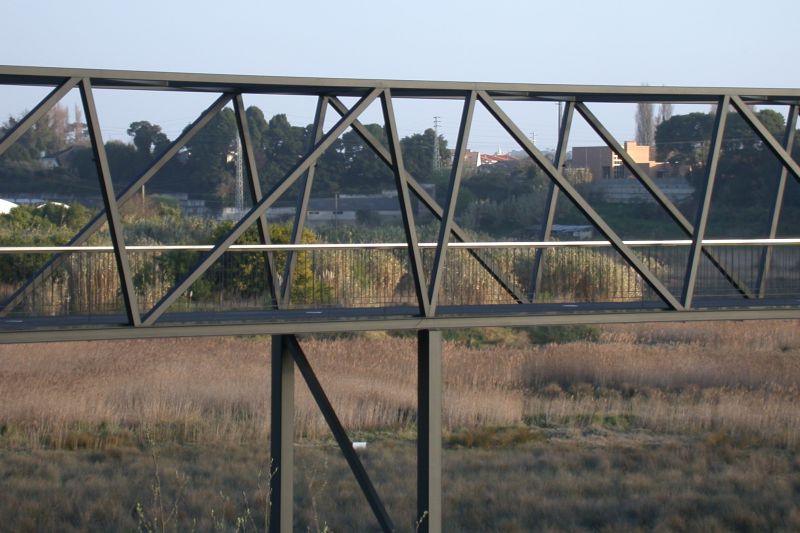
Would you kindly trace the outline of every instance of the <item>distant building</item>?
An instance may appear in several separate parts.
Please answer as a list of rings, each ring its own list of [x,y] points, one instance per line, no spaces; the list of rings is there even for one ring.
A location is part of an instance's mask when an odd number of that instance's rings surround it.
[[[477,171],[481,166],[492,165],[497,163],[517,160],[519,158],[512,154],[507,154],[503,153],[502,149],[498,148],[498,151],[494,154],[486,154],[479,151],[465,150],[464,159],[464,172],[468,175]]]
[[[622,159],[607,146],[590,146],[588,147],[572,147],[572,157],[564,173],[569,174],[582,173],[582,179],[572,181],[578,183],[586,183],[587,190],[606,201],[623,203],[640,202],[655,202],[653,196],[635,179],[633,174],[625,165]],[[625,150],[644,174],[651,178],[657,179],[657,185],[671,201],[684,201],[692,196],[694,189],[685,177],[671,175],[669,164],[653,160],[654,151],[653,147],[638,144],[633,141],[627,141],[623,144]]]
[[[607,146],[589,146],[587,147],[573,147],[569,167],[576,169],[588,169],[592,176],[592,181],[600,180],[633,178],[633,176],[624,164],[622,159]],[[668,165],[653,160],[653,147],[645,145],[639,145],[634,141],[626,141],[623,148],[633,160],[646,175],[653,178],[667,177],[668,173]]]

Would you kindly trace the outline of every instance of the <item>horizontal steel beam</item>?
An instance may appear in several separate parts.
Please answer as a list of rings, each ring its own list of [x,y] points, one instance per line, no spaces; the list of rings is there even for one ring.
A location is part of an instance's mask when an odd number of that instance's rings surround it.
[[[159,325],[137,329],[125,325],[54,330],[13,331],[0,333],[0,344],[76,341],[243,335],[269,335],[379,331],[411,331],[482,327],[512,327],[574,325],[594,325],[628,323],[650,323],[734,320],[800,320],[800,308],[752,308],[746,309],[697,310],[685,311],[668,310],[527,315],[462,316],[376,318],[372,319],[339,319],[297,322],[232,323],[201,323],[177,325]]]
[[[800,89],[780,88],[740,88],[632,86],[471,82],[444,81],[387,80],[209,74],[93,69],[80,69],[24,66],[0,66],[0,84],[17,85],[40,85],[55,86],[72,77],[90,78],[94,87],[100,89],[126,89],[173,90],[203,92],[239,92],[265,94],[327,95],[336,96],[361,95],[371,89],[391,89],[395,97],[419,97],[462,98],[465,91],[486,91],[496,100],[568,100],[576,98],[585,102],[624,102],[655,101],[713,103],[722,95],[741,95],[746,102],[787,104],[800,103]]]

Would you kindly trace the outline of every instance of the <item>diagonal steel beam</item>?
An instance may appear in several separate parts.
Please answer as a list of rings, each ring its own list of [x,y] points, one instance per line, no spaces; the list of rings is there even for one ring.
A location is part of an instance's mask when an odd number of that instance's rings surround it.
[[[742,100],[739,96],[733,95],[730,100],[741,116],[782,163],[795,177],[800,182],[800,165],[794,160],[789,152],[783,147],[779,143],[753,112]]]
[[[307,215],[308,207],[317,165],[313,164],[308,170],[303,179],[303,188],[298,198],[290,243],[295,244],[301,244]],[[288,307],[291,302],[291,291],[297,260],[297,253],[292,250],[288,252],[285,267],[281,297],[284,307]],[[328,97],[322,96],[318,99],[310,148],[320,141],[324,130],[324,125],[328,102]]]
[[[691,235],[693,229],[690,222],[654,182],[636,163],[623,147],[588,108],[583,102],[578,102],[575,107],[579,113],[608,146],[620,157],[627,168],[634,176],[651,194],[657,202],[684,231]]]
[[[483,253],[477,250],[469,250],[470,255],[500,284],[503,289],[519,303],[526,303],[526,297],[517,287],[515,283],[507,278],[494,264],[492,260]],[[388,150],[361,122],[357,121],[353,123],[353,129],[359,136],[390,168],[392,164],[391,156]],[[424,205],[441,221],[444,215],[443,209],[429,193],[406,171],[406,179],[410,188]],[[455,223],[452,224],[452,234],[461,242],[470,242],[470,236]],[[336,97],[330,99],[331,106],[341,115],[347,112],[347,107]]]
[[[412,209],[401,148],[397,130],[391,94],[390,90],[386,89],[381,95],[381,103],[390,154],[393,162],[392,169],[394,174],[400,208],[409,255],[410,266],[420,312],[424,316],[431,316],[431,307],[427,287]]]
[[[693,236],[695,229],[688,220],[647,174],[643,172],[624,148],[602,124],[584,103],[580,102],[576,105],[578,111],[592,128],[601,138],[623,161],[626,167],[634,176],[650,193],[658,203],[689,237]],[[701,248],[702,252],[712,263],[726,279],[730,283],[746,298],[755,297],[745,283],[728,270],[708,248]]]
[[[589,219],[631,266],[656,292],[670,307],[676,310],[682,310],[683,306],[650,270],[631,250],[601,217],[563,176],[561,172],[545,157],[510,119],[491,97],[484,91],[478,91],[478,97],[485,107],[516,141],[540,166],[584,215]]]
[[[776,238],[780,220],[788,175],[788,171],[786,166],[782,166],[779,181],[777,186],[772,208],[772,215],[769,234],[770,239]],[[759,298],[764,298],[766,294],[767,282],[768,274],[770,269],[773,250],[772,246],[767,246],[762,253],[756,285],[758,289],[758,294]],[[784,146],[787,152],[791,153],[794,143],[798,118],[798,110],[800,106],[796,105],[792,105],[789,110],[784,137]]]
[[[429,297],[432,315],[434,314],[437,306],[439,289],[441,281],[441,275],[451,232],[464,164],[464,157],[469,136],[474,110],[476,98],[476,91],[470,91],[465,100],[454,156],[453,166],[452,166],[447,199],[437,241],[437,246],[431,273],[430,292]]]
[[[369,94],[361,98],[357,104],[308,152],[280,182],[275,185],[230,231],[215,244],[213,249],[205,255],[183,279],[165,294],[162,298],[143,319],[143,325],[152,325],[169,307],[182,294],[213,264],[218,260],[233,243],[290,187],[297,181],[356,119],[375,99],[381,93],[381,89],[372,89]]]
[[[161,155],[148,166],[137,179],[132,182],[117,198],[117,204],[121,206],[131,198],[168,162],[212,119],[225,107],[233,96],[228,94],[223,94],[214,102],[174,141],[163,151]],[[4,317],[34,290],[35,285],[48,276],[66,260],[66,256],[62,254],[57,254],[32,275],[9,299],[0,312],[0,318]],[[79,246],[86,243],[88,239],[102,227],[106,220],[106,211],[102,210],[69,240],[66,246]]]
[[[32,110],[8,132],[0,141],[0,156],[18,140],[35,124],[43,117],[71,90],[81,81],[81,78],[73,77],[66,80],[49,94]]]
[[[381,527],[384,532],[391,532],[395,530],[394,525],[358,456],[354,450],[353,445],[339,419],[324,390],[318,380],[295,335],[287,335],[286,338],[296,364],[330,429],[351,470]]]
[[[249,130],[249,126],[243,99],[241,94],[237,94],[234,98],[234,108],[239,135],[242,143],[242,148],[246,156],[246,162],[251,194],[251,202],[254,204],[261,200],[262,195],[256,162]],[[274,253],[269,251],[264,254],[267,266],[267,282],[273,306],[280,307],[276,287],[276,273]],[[267,219],[265,214],[258,218],[258,226],[260,244],[271,244]]]
[[[562,173],[565,165],[569,137],[575,106],[575,101],[567,101],[565,112],[561,118],[558,144],[554,164],[555,168]],[[539,240],[543,242],[550,239],[557,209],[558,195],[558,189],[551,179],[548,189],[548,193],[545,205],[546,205],[545,219]],[[534,302],[541,283],[542,275],[542,265],[544,249],[537,247],[534,258],[529,295],[530,302]]]
[[[702,242],[705,235],[710,205],[713,192],[723,136],[727,118],[730,101],[729,96],[725,95],[720,100],[717,110],[711,142],[711,149],[706,167],[706,177],[702,201],[698,210],[694,226],[694,231],[682,294],[682,303],[686,309],[691,309],[696,285],[697,274],[703,249]]]
[[[134,326],[139,326],[141,322],[136,294],[124,239],[123,224],[114,192],[109,165],[102,137],[90,80],[84,77],[80,85],[80,92],[85,114],[87,118],[87,126],[106,213],[110,236],[112,241],[120,283],[123,298],[128,322]]]

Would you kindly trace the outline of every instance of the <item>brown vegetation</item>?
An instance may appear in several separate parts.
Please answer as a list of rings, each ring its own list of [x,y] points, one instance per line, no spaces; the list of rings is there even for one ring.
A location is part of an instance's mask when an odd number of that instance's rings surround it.
[[[538,346],[497,346],[474,350],[457,343],[445,344],[445,424],[447,429],[524,424],[539,426],[586,426],[599,420],[670,433],[721,431],[794,449],[800,442],[800,329],[795,321],[608,327],[598,341]],[[215,338],[6,346],[0,349],[0,416],[5,444],[15,446],[71,447],[76,434],[86,433],[80,446],[103,447],[105,437],[147,428],[156,438],[197,443],[263,442],[268,436],[269,338]],[[302,342],[344,425],[352,431],[409,430],[414,424],[416,407],[414,339],[379,336],[353,339],[306,339]],[[298,385],[296,418],[299,438],[327,437],[327,429],[304,386]]]
[[[531,346],[524,331],[483,331],[480,349],[449,341],[445,347],[445,518],[449,530],[587,530],[789,530],[800,527],[800,463],[796,460],[800,442],[800,329],[796,321],[770,322],[608,326],[598,333],[598,341]],[[182,482],[187,488],[173,522],[176,529],[213,529],[224,522],[229,529],[250,510],[253,528],[263,527],[264,480],[268,475],[269,337],[78,343],[0,347],[0,463],[7,474],[1,481],[0,523],[15,524],[17,530],[66,529],[131,529],[141,524],[132,506],[141,502],[147,519],[154,517],[152,445],[160,446],[165,499],[174,498]],[[355,438],[370,441],[364,459],[400,528],[412,530],[414,450],[416,359],[414,339],[373,335],[346,339],[303,338],[301,342],[342,421]],[[297,374],[298,528],[347,530],[375,528],[371,516],[310,397]]]

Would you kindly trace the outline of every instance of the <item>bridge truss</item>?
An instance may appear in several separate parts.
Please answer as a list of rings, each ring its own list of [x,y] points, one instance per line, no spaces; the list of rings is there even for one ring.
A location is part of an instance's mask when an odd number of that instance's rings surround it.
[[[418,332],[419,364],[418,514],[421,530],[441,530],[441,330],[447,328],[737,319],[800,318],[800,263],[792,263],[800,238],[777,238],[788,182],[800,180],[800,164],[791,156],[800,103],[800,89],[629,87],[361,80],[183,74],[0,66],[0,85],[53,87],[52,91],[0,139],[0,158],[71,90],[80,91],[104,207],[62,247],[0,247],[0,254],[48,254],[48,258],[7,296],[0,306],[0,343],[216,335],[272,334],[272,456],[277,468],[272,484],[272,530],[292,531],[294,367],[309,387],[383,531],[396,529],[306,358],[297,336],[302,333],[410,329]],[[176,246],[126,246],[121,209],[227,105],[234,111],[252,205],[214,245],[183,246],[196,257],[188,271],[145,307],[134,255],[170,251]],[[549,179],[545,216],[536,242],[479,243],[454,220],[474,111],[480,104]],[[393,172],[405,242],[355,245],[302,244],[316,166],[323,154],[349,129]],[[697,210],[691,221],[629,154],[588,106],[595,103],[640,103],[711,104],[716,108]],[[96,89],[215,93],[220,96],[124,188],[115,191],[94,96]],[[564,173],[574,115],[580,115],[683,234],[681,240],[625,241]],[[773,192],[768,234],[761,239],[707,239],[709,213],[730,109],[740,116],[780,165]],[[384,249],[402,250],[410,282],[405,298],[335,306],[312,300],[298,306],[294,282],[298,265],[312,254],[333,250],[372,251]],[[397,99],[449,99],[464,102],[447,192],[441,204],[404,165],[394,106]],[[243,95],[311,95],[318,98],[310,148],[276,184],[262,192]],[[637,297],[603,301],[548,300],[543,283],[543,266],[549,249],[608,249],[638,280]],[[95,258],[102,254],[111,255],[118,278],[120,305],[104,313],[18,313],[40,286],[76,257]],[[262,255],[264,268],[258,273],[268,293],[258,306],[197,310],[183,305],[194,284],[237,252]],[[558,146],[552,159],[540,151],[503,109],[503,102],[561,102],[565,106],[558,133]],[[489,303],[454,299],[448,270],[456,254],[490,278],[502,296]],[[565,242],[552,239],[557,202],[568,201],[592,224],[603,240],[587,242]],[[266,213],[296,185],[300,184],[289,244],[271,244]],[[753,105],[787,106],[785,136],[777,140],[752,109]],[[415,201],[440,223],[436,242],[420,242],[415,221]],[[385,145],[358,119],[372,104],[380,107],[386,134]],[[659,269],[664,257],[650,257],[642,251],[646,246],[680,251],[680,269]],[[726,282],[728,291],[704,293],[697,287],[704,267]],[[780,291],[769,290],[777,282],[771,275],[777,256],[789,257]],[[238,244],[250,227],[257,227],[260,244]],[[102,229],[110,235],[111,245],[95,246],[90,239]],[[513,249],[527,254],[523,262],[505,255]],[[326,115],[332,110],[339,118],[326,130]],[[508,267],[510,263],[526,265],[523,273]],[[741,267],[741,249],[751,258]]]

